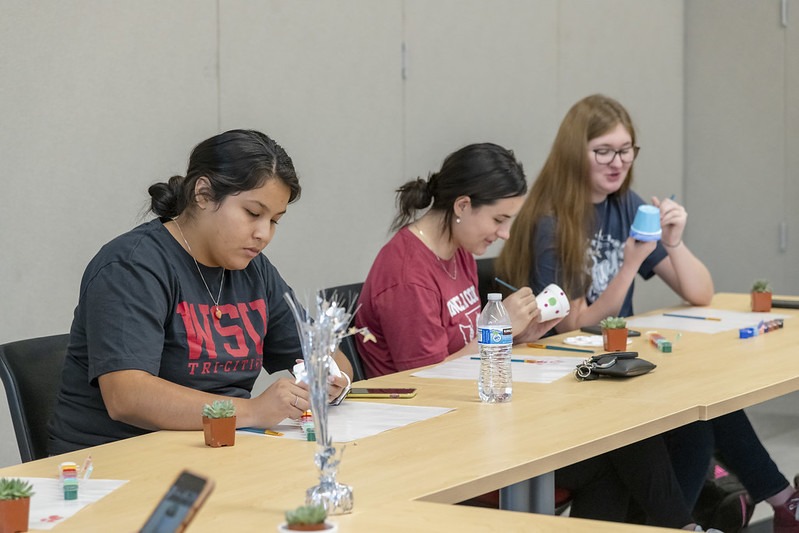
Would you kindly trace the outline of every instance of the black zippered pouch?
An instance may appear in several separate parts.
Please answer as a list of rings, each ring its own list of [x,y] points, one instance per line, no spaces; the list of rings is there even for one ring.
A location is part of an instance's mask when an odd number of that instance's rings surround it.
[[[638,352],[611,352],[607,353],[595,355],[585,360],[575,368],[575,376],[579,381],[596,380],[601,376],[618,377],[632,377],[645,374],[656,368],[656,365],[646,360],[638,358]]]

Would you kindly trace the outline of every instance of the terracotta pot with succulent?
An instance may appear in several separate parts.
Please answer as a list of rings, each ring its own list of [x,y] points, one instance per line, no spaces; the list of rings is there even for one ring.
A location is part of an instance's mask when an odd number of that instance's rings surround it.
[[[751,294],[751,310],[754,312],[769,312],[772,307],[772,290],[768,281],[769,280],[761,279],[755,281],[752,287]]]
[[[0,533],[8,533],[27,532],[28,530],[30,503],[30,499],[33,494],[33,488],[31,484],[25,480],[14,478],[2,478],[0,481]]]
[[[627,347],[627,342],[628,332],[624,318],[618,317],[608,317],[599,322],[602,330],[604,349],[609,352],[612,351],[625,351]]]
[[[285,513],[286,521],[278,527],[278,532],[285,533],[295,531],[323,531],[327,533],[337,533],[338,529],[337,525],[327,522],[326,523],[327,513],[325,509],[321,504],[301,506]]]
[[[235,412],[235,407],[232,400],[217,400],[210,404],[206,404],[203,409],[203,425],[205,444],[212,447],[234,446],[235,442],[236,419]]]

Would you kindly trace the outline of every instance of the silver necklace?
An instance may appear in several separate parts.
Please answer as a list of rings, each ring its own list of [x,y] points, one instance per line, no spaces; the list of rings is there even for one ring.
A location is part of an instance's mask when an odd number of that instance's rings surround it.
[[[457,266],[457,260],[454,261],[454,274],[449,272],[445,265],[443,261],[433,249],[430,243],[421,229],[417,224],[413,224],[413,225],[425,244],[427,244],[428,247],[437,259],[438,263],[451,280],[457,280],[458,271]]]
[[[171,219],[174,221],[178,229],[190,255],[194,261],[195,265],[203,283],[210,297],[214,304],[214,309],[213,313],[219,321],[222,316],[222,312],[218,305],[220,300],[222,287],[224,282],[225,268],[223,268],[218,294],[215,300],[204,277],[197,261],[193,254],[192,250],[182,231],[182,230],[176,218]]]

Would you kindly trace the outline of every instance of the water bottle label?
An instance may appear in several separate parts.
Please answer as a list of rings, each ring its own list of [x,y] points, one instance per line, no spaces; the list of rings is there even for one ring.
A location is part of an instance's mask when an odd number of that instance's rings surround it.
[[[499,328],[487,328],[478,328],[478,343],[489,345],[493,345],[512,344],[512,331],[511,327]]]

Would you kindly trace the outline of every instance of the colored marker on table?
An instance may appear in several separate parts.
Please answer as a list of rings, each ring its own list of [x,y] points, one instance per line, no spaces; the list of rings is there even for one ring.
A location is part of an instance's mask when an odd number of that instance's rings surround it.
[[[663,313],[663,316],[673,317],[677,318],[696,319],[700,320],[721,321],[721,318],[713,317],[696,316],[673,313]]]
[[[263,429],[251,427],[238,428],[238,430],[241,431],[249,432],[253,433],[279,437],[284,436],[283,432],[280,432],[268,429]]]
[[[739,331],[739,338],[743,339],[752,337],[780,329],[784,327],[784,319],[775,319],[768,321],[762,321],[756,326],[745,328],[741,328]]]
[[[672,345],[671,341],[667,340],[664,336],[656,332],[649,332],[648,335],[650,343],[656,347],[662,352],[667,353],[672,353]]]
[[[575,352],[582,353],[595,353],[595,351],[593,350],[574,348],[562,346],[553,345],[537,343],[527,343],[527,346],[533,348],[552,350],[563,351]]]
[[[91,454],[85,460],[81,469],[81,475],[83,479],[89,479],[93,471],[93,464]]]
[[[540,363],[541,361],[542,360],[530,359],[512,359],[509,361],[516,363]],[[478,356],[473,356],[469,358],[472,360],[480,360],[482,359]]]

